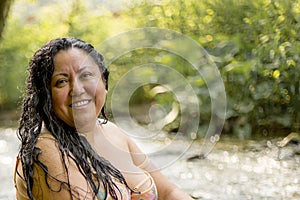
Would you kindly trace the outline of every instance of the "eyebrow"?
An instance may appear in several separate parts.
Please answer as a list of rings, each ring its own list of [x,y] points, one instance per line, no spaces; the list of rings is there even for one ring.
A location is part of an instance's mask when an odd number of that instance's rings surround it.
[[[75,73],[80,73],[81,72],[85,69],[89,67],[85,65],[80,67],[79,67],[78,71]]]
[[[59,73],[54,73],[52,77],[60,76],[64,76],[67,77],[69,75],[66,73],[63,72]]]
[[[54,73],[52,77],[55,77],[60,75],[63,76],[67,77],[69,75],[67,73],[63,72],[57,72],[59,73]],[[79,68],[76,73],[79,73],[86,69],[88,66],[83,66]]]

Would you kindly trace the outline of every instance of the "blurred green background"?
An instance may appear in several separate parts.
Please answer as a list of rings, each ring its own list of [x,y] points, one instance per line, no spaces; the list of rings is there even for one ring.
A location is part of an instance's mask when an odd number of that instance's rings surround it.
[[[300,65],[299,61],[300,49],[300,0],[187,0],[136,1],[74,0],[61,1],[57,0],[2,0],[1,5],[2,16],[1,23],[2,37],[0,43],[0,114],[1,126],[16,126],[21,101],[24,90],[24,85],[27,75],[26,68],[30,58],[37,49],[49,40],[58,37],[77,37],[87,41],[96,46],[112,36],[135,28],[150,27],[156,27],[174,30],[191,38],[204,47],[218,67],[224,82],[227,96],[227,107],[226,120],[223,132],[241,138],[251,138],[257,136],[278,136],[293,131],[299,131],[300,121]],[[153,62],[165,65],[172,66],[185,77],[194,88],[199,88],[197,95],[201,103],[200,108],[201,114],[200,129],[207,126],[211,117],[210,104],[211,100],[205,84],[201,77],[195,77],[195,70],[187,61],[180,57],[161,50],[149,49],[141,49],[124,54],[110,66],[111,76],[109,88],[113,88],[118,79],[134,66],[147,62]],[[149,92],[157,85],[145,85],[137,90],[131,100],[132,113],[138,112],[138,108],[146,103],[157,102],[163,105],[168,105],[175,100],[169,92],[152,98]],[[170,132],[180,126],[177,119],[164,128]],[[200,131],[197,136],[203,136]]]

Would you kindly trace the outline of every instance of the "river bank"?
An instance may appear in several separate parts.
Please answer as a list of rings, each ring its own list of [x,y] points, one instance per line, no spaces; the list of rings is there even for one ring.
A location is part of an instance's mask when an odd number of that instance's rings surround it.
[[[173,162],[161,167],[162,172],[178,185],[185,190],[195,198],[207,200],[212,199],[231,199],[235,200],[246,199],[300,199],[300,156],[286,153],[286,157],[279,158],[279,148],[275,145],[278,139],[244,140],[239,140],[221,136],[220,140],[215,146],[205,159],[200,159],[187,162],[187,158],[199,152],[202,144],[201,140],[194,141],[182,140],[178,141],[162,140],[154,142],[144,142],[140,143],[141,147],[150,154],[161,149],[159,154],[153,154],[153,159],[160,167],[160,163],[170,158]],[[19,143],[15,134],[15,129],[9,128],[1,128],[0,133],[0,200],[15,199],[15,193],[13,181],[13,173],[16,154],[19,147]],[[172,149],[164,150],[162,147],[173,142]],[[188,147],[182,154],[183,147]]]

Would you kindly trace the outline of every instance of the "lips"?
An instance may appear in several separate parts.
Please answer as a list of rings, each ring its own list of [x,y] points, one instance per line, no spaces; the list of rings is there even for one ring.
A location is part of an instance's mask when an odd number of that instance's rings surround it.
[[[88,104],[88,102],[89,104],[91,100],[81,100],[83,101],[78,101],[73,103],[73,104],[70,105],[70,107],[75,108],[82,107]]]

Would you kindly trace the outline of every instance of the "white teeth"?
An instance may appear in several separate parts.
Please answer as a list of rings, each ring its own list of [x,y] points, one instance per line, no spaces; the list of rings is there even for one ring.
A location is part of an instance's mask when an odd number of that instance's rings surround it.
[[[78,107],[88,104],[89,101],[87,100],[83,100],[85,101],[82,101],[72,104],[72,107]]]

